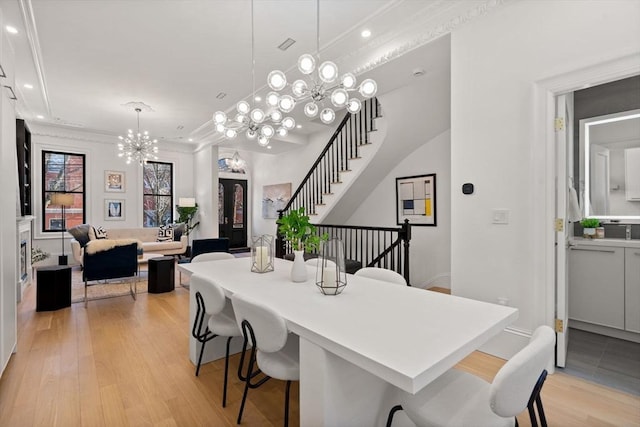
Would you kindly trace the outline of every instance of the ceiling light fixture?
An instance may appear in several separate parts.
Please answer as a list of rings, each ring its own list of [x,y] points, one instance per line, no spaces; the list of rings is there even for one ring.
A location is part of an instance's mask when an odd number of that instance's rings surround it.
[[[135,108],[137,115],[137,131],[135,134],[129,129],[126,137],[119,136],[120,142],[118,143],[119,157],[126,157],[126,163],[129,164],[134,160],[138,162],[141,166],[149,160],[157,160],[158,147],[157,146],[157,139],[151,140],[147,131],[140,133],[139,116],[140,112],[142,111],[141,108]]]
[[[229,165],[232,171],[243,171],[246,165],[246,163],[240,156],[237,150],[235,152],[232,157]]]
[[[367,29],[364,29],[361,33],[361,37],[366,38],[370,37],[371,35],[371,31]]]
[[[267,146],[271,138],[277,134],[282,137],[287,135],[289,130],[292,130],[295,126],[295,120],[291,117],[284,117],[281,111],[275,107],[266,111],[259,108],[254,108],[247,101],[243,100],[237,103],[236,108],[237,113],[233,119],[229,119],[224,111],[216,111],[213,115],[213,122],[218,132],[223,134],[228,139],[235,139],[239,133],[245,132],[247,138],[252,140],[257,139],[259,145],[263,146]],[[252,99],[257,100],[255,88],[255,65],[254,48],[255,44],[254,35],[254,2],[251,0],[251,28],[252,82],[253,88]]]
[[[281,95],[277,92],[282,91],[287,85],[286,75],[281,70],[274,70],[269,73],[267,80],[268,85],[274,91],[267,94],[266,101],[267,105],[278,108],[285,113],[291,112],[299,102],[305,102],[304,112],[307,117],[314,118],[319,114],[322,122],[326,124],[333,122],[336,116],[334,109],[322,103],[328,98],[334,108],[345,108],[351,113],[357,113],[361,107],[361,100],[349,96],[349,92],[358,91],[363,97],[368,98],[374,97],[378,89],[375,81],[371,79],[365,79],[358,87],[355,74],[347,73],[339,77],[337,65],[330,61],[320,62],[319,29],[319,0],[316,0],[316,54],[302,54],[298,60],[298,70],[304,75],[309,77],[310,82],[302,79],[295,80],[291,85],[291,95]],[[312,75],[316,68],[316,62],[321,64],[317,67],[318,74],[317,78]]]
[[[44,116],[42,115],[37,115],[36,118],[39,119],[44,119]]]
[[[26,83],[23,86],[24,88],[29,89],[33,89],[33,85]]]
[[[18,32],[18,31],[15,27],[8,25],[5,28],[8,33],[13,34],[17,34]]]

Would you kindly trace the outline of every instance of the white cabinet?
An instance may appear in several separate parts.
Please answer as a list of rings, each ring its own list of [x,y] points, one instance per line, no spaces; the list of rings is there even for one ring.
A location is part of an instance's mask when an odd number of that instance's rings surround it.
[[[630,148],[625,150],[625,193],[627,201],[636,201],[640,202],[640,148]]]
[[[636,248],[625,248],[625,330],[633,332],[640,333],[640,249]]]
[[[619,247],[578,245],[570,247],[569,260],[569,318],[589,323],[623,330],[625,326],[625,248]]]

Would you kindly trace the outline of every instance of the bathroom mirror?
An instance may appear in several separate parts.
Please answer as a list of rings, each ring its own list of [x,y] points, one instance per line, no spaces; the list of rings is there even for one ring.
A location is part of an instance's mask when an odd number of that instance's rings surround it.
[[[640,110],[624,112],[580,120],[580,144],[581,180],[584,184],[584,192],[582,195],[584,217],[596,217],[602,220],[611,220],[636,221],[640,220]]]

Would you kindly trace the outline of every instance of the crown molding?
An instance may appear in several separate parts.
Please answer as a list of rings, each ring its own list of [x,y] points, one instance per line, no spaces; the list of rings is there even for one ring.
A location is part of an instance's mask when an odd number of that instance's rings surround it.
[[[52,116],[51,106],[49,99],[47,86],[42,58],[42,53],[40,45],[36,23],[31,2],[31,0],[19,0],[19,5],[23,20],[27,39],[29,44],[40,89],[44,104],[46,108],[48,115]]]

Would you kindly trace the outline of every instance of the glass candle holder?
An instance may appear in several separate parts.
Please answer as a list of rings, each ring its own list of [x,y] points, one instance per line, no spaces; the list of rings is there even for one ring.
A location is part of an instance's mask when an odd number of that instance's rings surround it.
[[[338,295],[343,291],[347,283],[347,277],[345,267],[345,260],[343,244],[339,239],[335,238],[321,243],[316,270],[316,284],[322,293],[326,295]]]
[[[264,273],[269,272],[274,270],[274,255],[275,251],[274,246],[274,237],[270,235],[261,235],[252,239],[251,256],[251,272]]]

